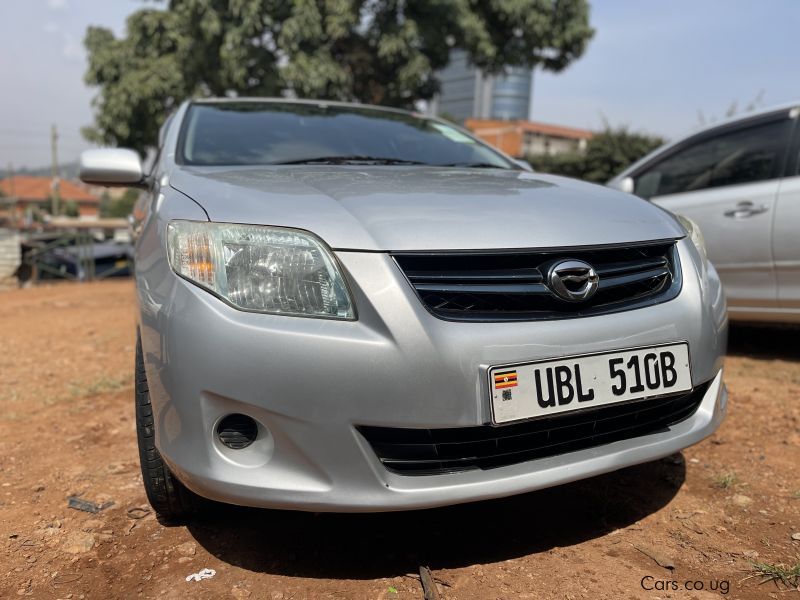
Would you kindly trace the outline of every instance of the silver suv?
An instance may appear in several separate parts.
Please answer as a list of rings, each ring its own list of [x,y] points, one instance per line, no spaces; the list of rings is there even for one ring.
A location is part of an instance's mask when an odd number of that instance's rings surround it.
[[[81,178],[97,185],[139,185],[145,190],[132,216],[136,242],[135,278],[139,304],[136,367],[136,415],[144,485],[153,508],[165,516],[186,516],[206,498],[243,505],[323,511],[374,511],[423,508],[504,496],[560,484],[668,455],[710,435],[724,418],[727,398],[721,375],[727,328],[724,294],[695,226],[629,194],[571,180],[534,174],[449,123],[404,111],[326,102],[242,99],[193,101],[182,105],[162,129],[157,160],[145,177],[137,154],[126,150],[93,150],[82,155]]]
[[[705,129],[662,147],[629,168],[608,183],[612,187],[634,193],[698,223],[704,234],[710,260],[717,268],[726,290],[730,316],[733,320],[800,322],[800,128],[798,124],[800,104],[793,104],[748,114]]]

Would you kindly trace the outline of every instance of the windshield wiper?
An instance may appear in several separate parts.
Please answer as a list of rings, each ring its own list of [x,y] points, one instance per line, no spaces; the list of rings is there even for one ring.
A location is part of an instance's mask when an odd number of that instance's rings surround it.
[[[364,163],[384,165],[425,165],[430,164],[419,161],[401,159],[384,157],[376,157],[364,155],[336,155],[330,156],[307,158],[280,162],[270,163],[276,165],[323,164],[335,164]]]

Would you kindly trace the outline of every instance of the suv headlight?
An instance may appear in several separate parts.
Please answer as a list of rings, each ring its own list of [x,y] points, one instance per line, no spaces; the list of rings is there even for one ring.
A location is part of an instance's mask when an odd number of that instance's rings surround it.
[[[707,254],[705,240],[700,227],[692,220],[687,217],[680,215],[675,215],[678,220],[686,231],[688,236],[695,246],[700,254],[704,262],[707,261]]]
[[[220,297],[236,308],[255,312],[339,319],[355,319],[355,313],[349,292],[333,255],[323,242],[308,232],[287,228],[176,220],[168,223],[167,248],[170,264],[177,274]]]

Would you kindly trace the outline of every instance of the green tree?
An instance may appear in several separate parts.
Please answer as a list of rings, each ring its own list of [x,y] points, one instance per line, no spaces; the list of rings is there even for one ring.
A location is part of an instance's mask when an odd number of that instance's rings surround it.
[[[63,214],[68,217],[74,218],[78,217],[80,213],[78,204],[74,201],[69,201],[65,203],[63,210]]]
[[[215,95],[278,95],[285,92],[301,97],[344,100],[409,107],[417,100],[430,98],[439,88],[434,72],[447,64],[451,47],[465,48],[472,63],[494,74],[517,64],[558,72],[582,55],[594,32],[590,26],[588,0],[511,0],[478,2],[474,0],[168,0],[163,9],[145,8],[128,17],[126,37],[118,39],[108,28],[89,27],[84,40],[90,62],[84,79],[100,90],[94,101],[95,123],[83,133],[91,141],[134,148],[143,153],[156,142],[158,129],[168,113],[187,97]]]
[[[100,216],[103,218],[125,218],[131,214],[134,205],[139,196],[140,192],[137,188],[128,188],[121,196],[115,199],[110,196],[106,190],[101,197],[100,208]]]
[[[538,171],[571,177],[599,183],[604,183],[628,166],[664,143],[662,137],[641,133],[632,132],[626,127],[611,128],[608,124],[605,129],[590,139],[584,152],[571,152],[548,155],[548,154],[529,155],[526,160]]]
[[[112,198],[108,189],[104,189],[100,195],[99,210],[99,216],[102,218],[108,217],[108,213],[112,202]]]

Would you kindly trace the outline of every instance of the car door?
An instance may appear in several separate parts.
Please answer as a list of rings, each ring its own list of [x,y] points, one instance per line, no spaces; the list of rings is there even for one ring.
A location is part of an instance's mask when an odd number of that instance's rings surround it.
[[[797,314],[793,320],[800,320],[800,124],[795,124],[794,141],[787,161],[786,176],[780,183],[773,227],[773,251],[778,291],[779,305],[783,310]],[[795,109],[795,121],[800,115],[800,109]]]
[[[674,213],[684,215],[699,224],[705,238],[709,257],[717,269],[723,282],[731,309],[744,308],[774,308],[778,306],[778,290],[773,258],[772,240],[773,224],[779,185],[793,122],[785,112],[747,120],[703,133],[671,149],[666,156],[656,158],[633,175],[635,192]]]

